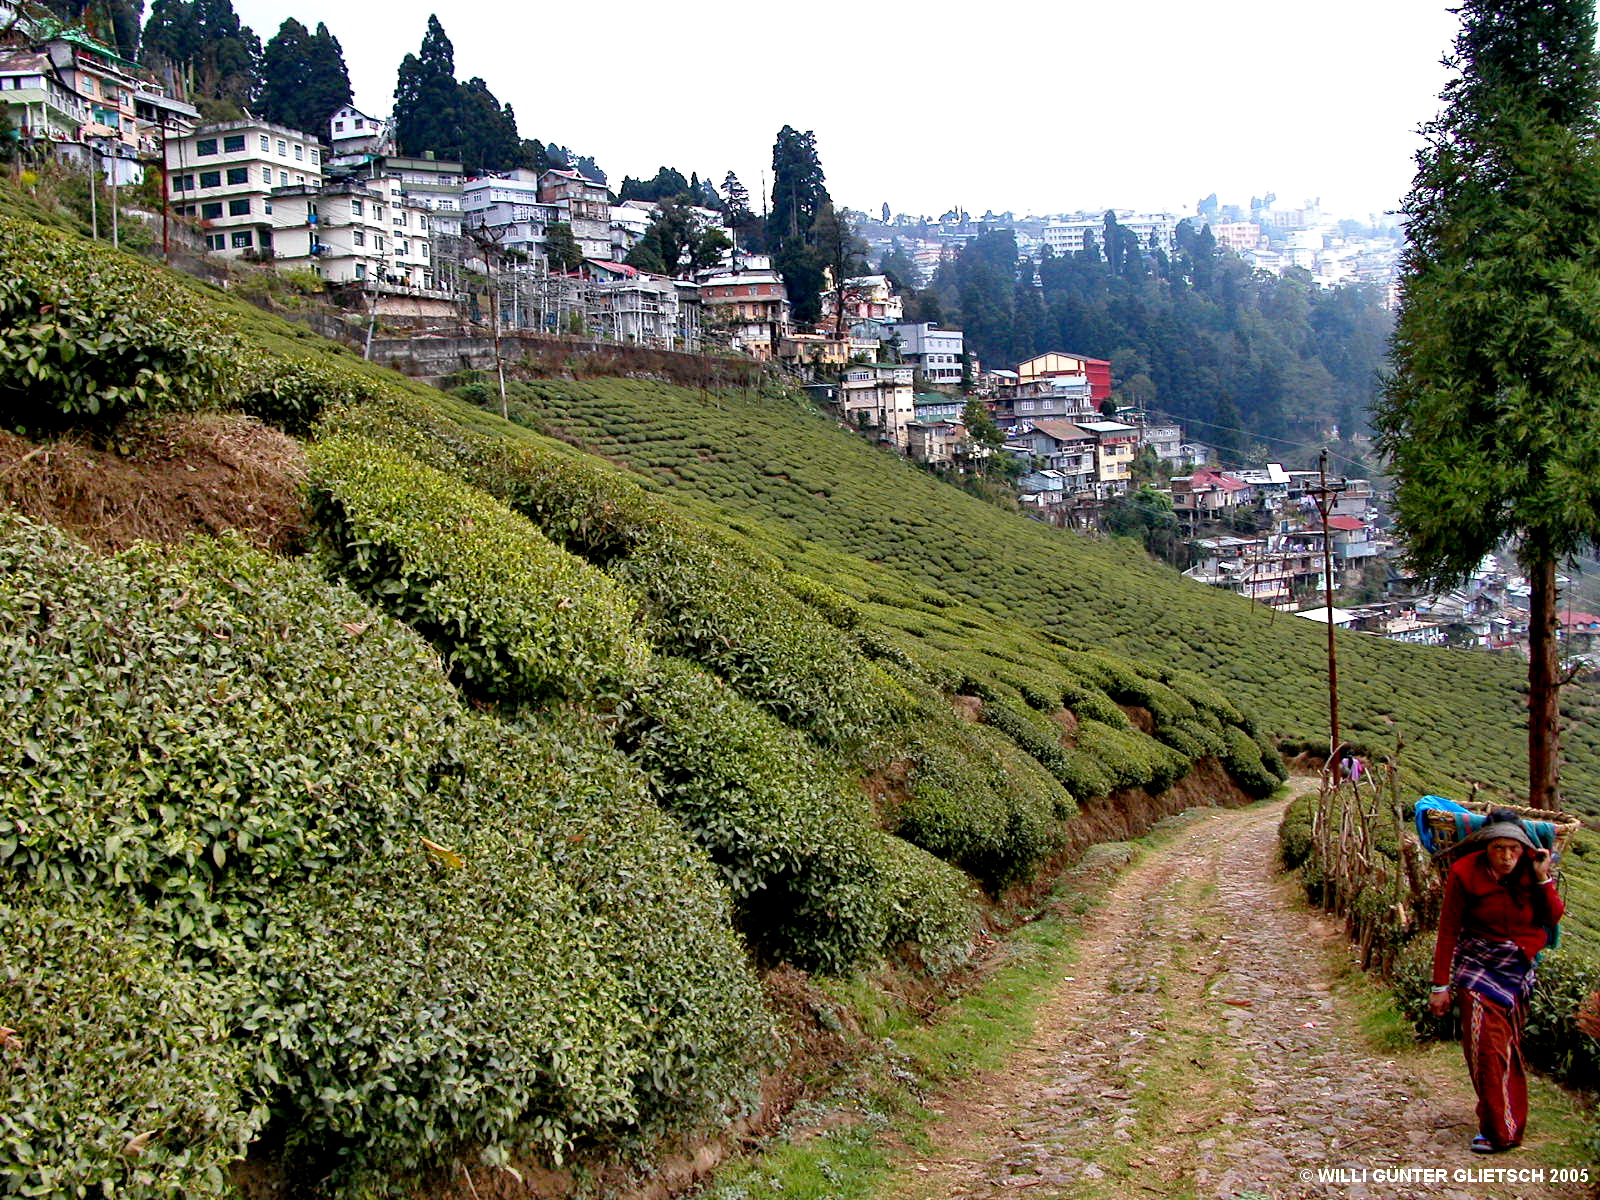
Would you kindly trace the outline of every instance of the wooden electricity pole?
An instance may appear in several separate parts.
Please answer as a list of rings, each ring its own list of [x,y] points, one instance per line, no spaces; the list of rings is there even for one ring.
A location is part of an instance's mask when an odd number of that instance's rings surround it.
[[[1338,699],[1338,678],[1333,607],[1333,579],[1331,546],[1332,534],[1329,523],[1332,508],[1339,495],[1349,486],[1342,478],[1338,483],[1330,485],[1327,478],[1327,452],[1325,448],[1319,455],[1319,483],[1313,497],[1322,525],[1324,568],[1324,593],[1327,628],[1327,666],[1329,702],[1330,759],[1338,750],[1341,744]]]

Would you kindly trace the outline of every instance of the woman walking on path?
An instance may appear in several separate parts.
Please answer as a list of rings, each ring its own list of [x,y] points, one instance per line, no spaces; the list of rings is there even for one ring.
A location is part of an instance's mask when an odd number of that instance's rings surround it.
[[[1430,1010],[1437,1016],[1448,1011],[1453,990],[1460,1007],[1463,1048],[1469,1073],[1477,1095],[1479,1132],[1469,1144],[1472,1151],[1488,1154],[1520,1145],[1528,1114],[1527,1088],[1520,1040],[1534,978],[1534,958],[1546,945],[1565,908],[1551,876],[1551,852],[1536,847],[1514,814],[1494,813],[1487,824],[1462,843],[1469,850],[1453,864],[1447,877],[1434,957]]]

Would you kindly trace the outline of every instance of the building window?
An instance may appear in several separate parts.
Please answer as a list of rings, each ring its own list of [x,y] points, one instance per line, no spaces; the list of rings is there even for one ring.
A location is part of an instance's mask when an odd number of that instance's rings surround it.
[[[343,132],[345,128],[345,122],[341,120],[334,122],[334,133]]]
[[[404,226],[408,224],[408,215],[402,210],[397,210],[394,217],[394,224]]]
[[[252,233],[248,230],[242,230],[231,233],[231,246],[234,248],[249,248],[253,245]]]
[[[355,266],[355,278],[358,280],[365,280],[367,276],[367,271],[365,263],[357,263]]]
[[[263,167],[261,170],[262,182],[270,187],[272,183],[272,172],[270,167]]]
[[[195,177],[191,174],[180,174],[172,177],[172,191],[177,192],[195,189]]]
[[[351,210],[353,214],[359,216],[364,214],[364,202],[360,199],[351,199]]]
[[[288,186],[288,175],[286,171],[279,170],[278,174],[280,187]]]
[[[246,139],[243,134],[226,136],[223,141],[223,149],[225,153],[240,153],[244,151]]]
[[[397,256],[407,256],[409,252],[407,243],[403,241],[397,243],[396,250]]]
[[[206,245],[209,250],[223,250],[226,246],[226,235],[220,234],[211,234],[206,236]]]
[[[373,212],[374,219],[380,221],[383,219],[384,212],[382,204],[375,204]]]
[[[266,198],[264,201],[264,214],[271,215],[273,211],[273,207],[270,198]]]
[[[262,133],[259,137],[259,147],[261,152],[265,153],[270,151],[270,138],[266,135]]]
[[[385,239],[381,234],[375,237],[375,244],[376,248],[379,252],[383,252],[386,248]]]
[[[200,172],[198,179],[199,181],[199,187],[203,189],[219,187],[221,184],[221,173],[218,171]]]
[[[420,249],[420,257],[426,260],[430,258],[430,250],[428,242],[422,242]]]
[[[277,139],[276,144],[276,151],[279,157],[287,157],[287,142],[283,139]]]
[[[220,218],[222,215],[223,207],[221,201],[205,203],[200,206],[202,218],[207,220]]]
[[[311,160],[313,164],[320,164],[320,149],[313,148],[311,152]]]
[[[353,237],[354,241],[354,245],[361,247],[365,247],[366,241],[365,232],[359,229],[354,231]]]
[[[226,177],[228,185],[241,185],[249,182],[249,167],[228,168]]]
[[[303,161],[304,157],[304,147],[300,144],[295,144],[294,149],[294,158],[298,161]]]
[[[217,139],[213,138],[199,139],[196,145],[196,156],[212,156],[217,154],[218,150],[218,144]]]
[[[228,212],[230,216],[247,215],[251,212],[251,200],[248,198],[243,198],[228,201]]]

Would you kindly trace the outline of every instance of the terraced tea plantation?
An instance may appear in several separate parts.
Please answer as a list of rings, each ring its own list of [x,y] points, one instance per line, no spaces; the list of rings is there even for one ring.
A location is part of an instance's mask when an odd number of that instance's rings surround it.
[[[777,557],[848,594],[906,635],[952,651],[988,643],[991,630],[1004,650],[1019,626],[1048,644],[1106,650],[1199,673],[1255,713],[1275,736],[1315,741],[1326,739],[1325,630],[1190,582],[1126,545],[1069,535],[986,504],[850,434],[800,400],[749,393],[709,395],[647,382],[609,380],[576,383],[547,381],[515,386],[513,417],[626,465],[675,502],[699,501],[708,520],[722,520]],[[1515,793],[1524,775],[1523,668],[1515,659],[1403,645],[1364,635],[1339,635],[1343,724],[1351,736],[1384,753],[1403,732],[1407,764],[1421,783],[1448,795],[1470,778]],[[1565,693],[1564,784],[1570,805],[1600,816],[1600,737],[1594,688],[1571,688]]]

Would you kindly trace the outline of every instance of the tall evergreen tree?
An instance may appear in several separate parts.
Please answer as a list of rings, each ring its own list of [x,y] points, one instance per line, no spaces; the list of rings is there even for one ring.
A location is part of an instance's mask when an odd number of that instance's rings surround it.
[[[395,95],[394,128],[397,147],[402,155],[418,155],[429,150],[444,154],[456,150],[460,141],[460,89],[455,77],[453,47],[436,15],[430,15],[418,55],[408,54],[400,65]]]
[[[1426,141],[1405,209],[1408,219],[1400,313],[1392,349],[1394,368],[1376,418],[1397,482],[1395,515],[1412,563],[1424,581],[1440,587],[1460,580],[1504,539],[1513,539],[1531,587],[1529,690],[1529,806],[1559,808],[1558,751],[1557,563],[1600,544],[1600,156],[1596,147],[1600,76],[1593,0],[1463,0],[1442,114],[1424,129]]]
[[[308,70],[306,80],[308,130],[326,142],[330,137],[330,121],[334,113],[352,101],[353,93],[340,42],[333,36],[324,23],[319,22],[310,42]]]
[[[180,69],[188,69],[197,55],[200,43],[200,33],[193,5],[185,0],[153,0],[142,38],[142,52],[147,63],[159,59]]]
[[[815,322],[820,315],[820,295],[823,278],[823,265],[818,259],[812,239],[812,229],[824,205],[830,202],[812,131],[800,133],[786,124],[779,132],[773,150],[773,205],[767,227],[767,243],[773,252],[774,264],[784,278],[794,320],[803,323]]]
[[[302,23],[292,17],[285,20],[264,48],[261,71],[262,83],[257,105],[257,113],[265,120],[307,132],[313,132],[305,123],[305,82],[310,60],[311,35]]]
[[[201,94],[230,102],[242,107],[252,104],[259,89],[261,46],[258,38],[250,28],[242,24],[230,0],[194,0],[194,18],[198,32],[199,44],[193,63],[196,87]]]

